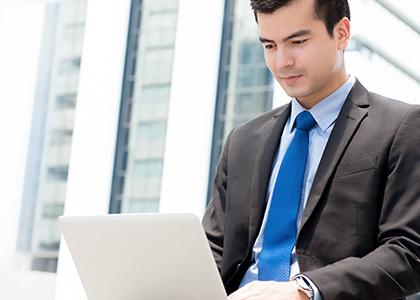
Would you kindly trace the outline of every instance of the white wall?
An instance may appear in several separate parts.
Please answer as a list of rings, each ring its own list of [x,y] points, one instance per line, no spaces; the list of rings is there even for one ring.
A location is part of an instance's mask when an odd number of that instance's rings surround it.
[[[163,171],[160,205],[160,212],[191,212],[201,216],[206,206],[206,202],[212,140],[215,103],[217,88],[219,60],[224,8],[224,1],[220,0],[214,1],[180,0],[172,82]],[[203,12],[205,12],[205,20],[203,20]]]

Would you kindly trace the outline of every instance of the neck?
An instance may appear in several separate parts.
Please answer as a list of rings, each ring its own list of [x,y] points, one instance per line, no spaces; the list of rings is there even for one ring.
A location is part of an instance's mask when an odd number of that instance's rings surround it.
[[[307,97],[301,97],[297,100],[303,107],[307,109],[311,109],[314,106],[320,102],[325,98],[334,92],[338,89],[348,80],[349,76],[346,71],[345,69],[344,69],[331,79],[326,86],[321,89],[317,92]]]

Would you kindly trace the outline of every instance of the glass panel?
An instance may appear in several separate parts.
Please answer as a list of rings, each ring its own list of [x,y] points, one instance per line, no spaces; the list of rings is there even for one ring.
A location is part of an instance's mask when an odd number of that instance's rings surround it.
[[[220,68],[213,141],[209,187],[208,194],[210,198],[215,168],[219,157],[222,145],[227,135],[232,128],[252,119],[258,115],[272,108],[273,87],[271,74],[265,65],[263,49],[258,40],[258,29],[248,1],[226,1]]]
[[[68,94],[57,95],[56,99],[56,103],[58,107],[75,107],[77,95],[77,93],[66,93]]]
[[[165,143],[174,51],[178,10],[178,0],[145,0],[133,2],[127,54],[126,74],[124,83],[121,115],[114,174],[112,195],[110,211],[114,213],[121,212],[144,212],[157,211],[159,206],[161,179]]]
[[[412,103],[420,103],[420,61],[417,57],[420,46],[420,31],[419,22],[411,18],[410,9],[414,11],[420,9],[420,3],[416,1],[406,1],[403,5],[398,2],[385,0],[369,1],[358,0],[350,3],[354,18],[352,25],[354,29],[352,40],[346,55],[346,63],[348,71],[357,76],[370,90],[389,97]],[[370,18],[370,16],[375,15],[375,19]]]
[[[230,130],[237,124],[251,119],[263,112],[271,109],[272,101],[272,76],[265,64],[264,58],[263,49],[258,40],[258,30],[249,2],[235,1],[233,13],[232,28],[232,35],[230,40],[222,41],[229,52],[229,60],[226,65],[222,67],[227,74],[227,85],[225,91],[225,113],[220,116],[223,123],[223,140]]]
[[[58,2],[46,5],[42,44],[41,49],[34,109],[27,163],[17,249],[22,253],[23,260],[29,260],[28,264],[32,270],[51,272],[55,272],[57,263],[60,238],[60,234],[56,220],[63,212],[69,164],[75,110],[85,23],[87,0],[63,0]]]

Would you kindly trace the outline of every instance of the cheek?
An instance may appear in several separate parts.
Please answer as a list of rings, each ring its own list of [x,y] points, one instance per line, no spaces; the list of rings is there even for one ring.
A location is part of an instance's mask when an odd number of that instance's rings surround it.
[[[293,55],[294,64],[296,68],[305,70],[309,72],[313,72],[313,66],[318,63],[317,62],[319,59],[319,49],[316,49],[315,45],[310,44],[304,47],[293,49],[292,55]]]
[[[273,75],[275,74],[275,67],[276,63],[275,59],[275,55],[272,54],[274,53],[270,53],[265,51],[264,54],[265,62],[270,71],[274,74]]]
[[[335,54],[330,47],[313,47],[310,49],[308,49],[305,63],[307,69],[315,75],[317,74],[321,76],[330,73],[334,69],[335,63]]]

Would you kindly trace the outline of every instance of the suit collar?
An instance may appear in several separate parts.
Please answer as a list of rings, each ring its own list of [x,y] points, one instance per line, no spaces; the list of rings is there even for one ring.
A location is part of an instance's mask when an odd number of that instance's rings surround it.
[[[369,102],[367,91],[357,79],[345,102],[341,110],[323,155],[315,177],[304,213],[301,225],[301,229],[305,225],[318,203],[326,186],[328,181],[348,144],[351,140],[360,123],[366,116],[368,112]],[[290,103],[274,110],[272,114],[272,118],[264,124],[263,133],[260,137],[258,149],[262,149],[256,155],[255,163],[252,175],[250,194],[249,236],[248,255],[252,250],[253,246],[260,229],[266,206],[266,198],[269,180],[271,175],[274,157],[278,148],[282,132],[285,125],[290,114],[291,108]]]
[[[362,85],[358,79],[356,79],[355,83],[349,94],[347,98],[347,100],[352,102],[355,106],[363,108],[365,108],[369,107],[370,103],[369,102],[369,97],[367,89]]]
[[[337,165],[340,161],[347,147],[353,138],[360,124],[368,116],[369,102],[368,92],[357,79],[345,102],[340,112],[333,130],[328,141],[319,165],[315,176],[304,212],[300,228],[300,232],[309,219],[318,204],[329,181]]]
[[[311,108],[309,111],[312,115],[317,123],[320,129],[325,132],[334,124],[347,97],[355,83],[355,78],[350,75],[346,82],[333,92]],[[293,112],[293,105],[292,107],[292,114]]]

